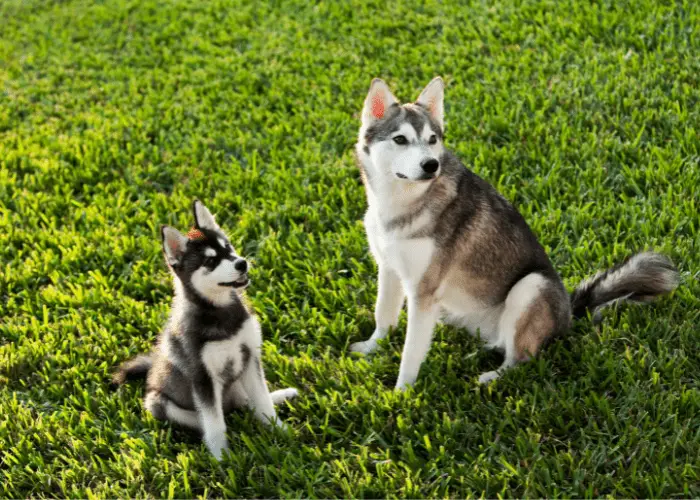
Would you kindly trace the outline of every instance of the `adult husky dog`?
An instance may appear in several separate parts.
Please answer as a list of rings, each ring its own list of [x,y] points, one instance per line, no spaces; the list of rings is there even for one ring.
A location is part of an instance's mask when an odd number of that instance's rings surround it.
[[[150,356],[139,356],[123,364],[114,375],[113,382],[118,385],[132,378],[147,377],[145,407],[158,419],[167,420],[202,431],[207,448],[219,460],[227,446],[224,414],[236,407],[248,405],[263,423],[280,424],[273,405],[296,396],[296,389],[285,389],[269,394],[262,367],[260,350],[262,342],[260,326],[243,301],[240,293],[249,283],[247,261],[237,255],[210,212],[201,202],[194,201],[195,227],[185,236],[172,227],[162,226],[163,252],[174,279],[175,293],[170,318]]]
[[[356,151],[368,201],[368,209],[364,220],[370,249],[378,265],[378,294],[375,311],[376,329],[368,340],[351,345],[351,351],[369,353],[396,323],[406,297],[408,314],[407,333],[396,388],[403,389],[414,383],[429,349],[434,327],[441,315],[449,322],[479,333],[488,346],[504,350],[505,358],[500,369],[481,374],[479,381],[483,384],[495,379],[506,369],[536,354],[545,341],[568,330],[574,317],[580,317],[616,300],[645,302],[674,289],[678,283],[678,273],[668,258],[655,253],[640,253],[580,284],[570,296],[542,247],[521,215],[488,183],[470,171],[444,146],[443,81],[438,76],[423,90],[415,103],[400,105],[383,80],[375,79],[365,100]]]

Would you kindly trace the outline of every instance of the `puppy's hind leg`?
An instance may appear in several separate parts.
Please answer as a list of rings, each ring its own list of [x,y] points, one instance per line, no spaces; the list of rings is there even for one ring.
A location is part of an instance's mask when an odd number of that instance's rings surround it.
[[[285,388],[287,389],[282,389],[274,391],[270,394],[272,400],[274,405],[279,405],[284,402],[288,400],[292,399],[298,396],[298,390],[294,388]]]
[[[157,419],[161,420],[165,420],[197,430],[201,429],[196,411],[183,408],[178,405],[160,392],[151,390],[147,394],[144,401],[144,405],[149,412]]]
[[[502,364],[497,370],[486,372],[480,375],[479,384],[486,384],[500,377],[504,371],[518,363],[526,361],[537,354],[544,341],[555,334],[560,327],[559,319],[555,313],[556,305],[552,301],[559,300],[569,301],[559,286],[538,273],[531,273],[516,283],[507,296],[504,309],[499,322],[499,334],[500,342],[504,348],[504,360]]]
[[[230,409],[247,407],[249,404],[249,397],[240,381],[235,381],[227,391],[225,395],[225,411],[230,411]],[[296,388],[288,388],[271,392],[270,395],[274,405],[278,405],[287,400],[295,398],[299,394]]]

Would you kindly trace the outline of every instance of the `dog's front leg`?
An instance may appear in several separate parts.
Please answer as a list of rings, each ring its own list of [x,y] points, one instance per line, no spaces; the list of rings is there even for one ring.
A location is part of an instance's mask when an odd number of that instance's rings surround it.
[[[226,434],[226,428],[223,411],[222,398],[223,387],[220,383],[212,379],[204,367],[201,367],[198,371],[194,378],[193,389],[194,400],[197,411],[200,427],[203,432],[204,441],[207,447],[217,460],[221,459],[224,450],[228,449]]]
[[[351,352],[360,352],[366,354],[373,352],[376,348],[379,340],[385,338],[389,330],[397,325],[399,316],[405,297],[401,282],[397,274],[385,264],[379,264],[378,281],[378,291],[375,309],[375,320],[376,324],[374,333],[368,340],[354,343],[350,347]]]
[[[430,347],[434,328],[439,316],[439,308],[432,298],[410,297],[408,303],[408,320],[407,333],[396,388],[402,390],[413,384],[417,378],[420,367],[426,357]]]

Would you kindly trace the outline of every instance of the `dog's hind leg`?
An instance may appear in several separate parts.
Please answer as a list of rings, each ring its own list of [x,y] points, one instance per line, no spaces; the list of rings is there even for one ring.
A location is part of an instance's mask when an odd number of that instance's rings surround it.
[[[405,297],[403,289],[398,275],[384,264],[380,264],[378,276],[378,291],[375,309],[375,330],[371,337],[367,340],[354,343],[350,346],[350,351],[368,354],[376,350],[379,340],[385,338],[389,330],[397,325],[399,316]]]
[[[479,383],[486,384],[500,377],[504,371],[518,363],[526,361],[537,354],[543,343],[560,329],[560,320],[555,312],[559,309],[553,301],[562,300],[568,303],[568,298],[563,290],[539,273],[531,273],[516,283],[507,296],[504,309],[499,322],[499,332],[500,342],[504,349],[504,360],[501,366],[496,370],[483,373],[479,378]]]
[[[181,407],[160,392],[152,390],[148,392],[145,398],[144,405],[149,412],[157,419],[161,420],[165,420],[198,430],[202,430],[201,429],[196,411],[185,409]]]
[[[285,388],[287,389],[282,389],[271,392],[270,395],[274,405],[278,405],[290,399],[292,399],[298,396],[298,390],[294,388]]]

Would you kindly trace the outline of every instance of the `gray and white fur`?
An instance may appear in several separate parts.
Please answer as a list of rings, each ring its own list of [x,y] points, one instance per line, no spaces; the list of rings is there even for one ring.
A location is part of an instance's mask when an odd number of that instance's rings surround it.
[[[163,226],[161,230],[164,254],[174,279],[175,293],[169,319],[150,355],[141,355],[121,365],[112,380],[117,386],[130,379],[146,377],[145,407],[157,419],[171,421],[202,432],[205,444],[216,458],[220,459],[227,445],[224,415],[235,408],[246,406],[253,410],[257,418],[267,424],[280,425],[273,405],[297,396],[297,390],[290,388],[269,393],[261,361],[262,336],[259,323],[245,305],[241,292],[249,283],[247,261],[236,254],[229,241],[207,208],[200,201],[194,201],[195,228],[186,236],[171,227]]]
[[[444,147],[444,82],[438,77],[425,88],[415,103],[401,105],[382,80],[374,79],[365,101],[356,151],[368,201],[368,209],[364,219],[370,250],[378,265],[378,294],[375,310],[376,329],[368,340],[351,345],[352,352],[371,353],[396,323],[405,300],[408,316],[407,333],[396,388],[403,389],[414,383],[431,344],[434,327],[440,318],[480,335],[488,346],[504,350],[505,358],[500,369],[482,374],[478,380],[483,384],[495,379],[506,369],[535,355],[546,341],[569,330],[573,317],[579,317],[617,300],[645,302],[675,289],[679,281],[677,270],[667,257],[654,253],[641,253],[585,282],[569,295],[544,250],[522,216],[490,185],[465,167],[455,155]]]

